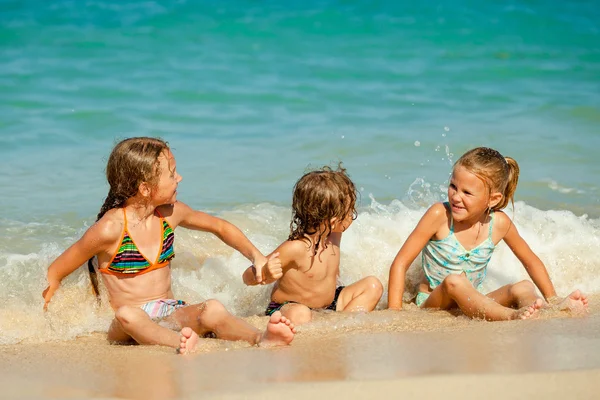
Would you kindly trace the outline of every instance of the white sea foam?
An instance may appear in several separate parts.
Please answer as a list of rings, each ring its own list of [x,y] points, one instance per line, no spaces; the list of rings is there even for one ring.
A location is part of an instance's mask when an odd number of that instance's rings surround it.
[[[57,237],[55,241],[48,241],[49,232],[37,231],[37,236],[19,236],[12,239],[27,242],[15,247],[30,249],[28,253],[10,253],[3,249],[0,258],[0,345],[26,341],[66,340],[95,331],[106,331],[113,314],[107,305],[105,293],[103,305],[97,308],[90,290],[86,269],[81,268],[64,280],[47,313],[42,312],[42,292],[45,287],[45,274],[48,264],[79,236]],[[577,287],[587,293],[600,293],[600,220],[577,216],[568,211],[543,211],[517,201],[514,211],[508,210],[521,234],[546,265],[559,295],[565,295]],[[268,302],[270,287],[245,287],[240,276],[249,264],[246,259],[210,234],[182,229],[177,229],[176,256],[173,262],[173,288],[176,296],[190,302],[199,302],[209,298],[217,298],[234,314],[245,316],[261,314]],[[343,235],[340,283],[349,284],[368,275],[375,275],[387,286],[389,267],[397,252],[425,211],[425,207],[409,207],[399,200],[383,205],[372,198],[369,205],[360,209],[358,218]],[[239,207],[219,215],[238,225],[263,253],[267,254],[288,237],[290,209],[264,203]],[[483,291],[490,291],[504,284],[528,278],[525,270],[507,246],[501,242],[490,263]],[[412,296],[421,275],[419,256],[408,271],[406,300]],[[81,221],[78,228],[59,226],[47,226],[50,231],[81,234],[88,222]],[[378,307],[385,308],[387,290]]]

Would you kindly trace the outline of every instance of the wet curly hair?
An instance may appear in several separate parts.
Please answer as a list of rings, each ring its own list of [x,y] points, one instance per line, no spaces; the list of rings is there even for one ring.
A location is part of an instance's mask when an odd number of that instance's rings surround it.
[[[340,161],[335,170],[328,166],[304,174],[296,183],[293,190],[292,215],[288,240],[305,240],[310,246],[310,242],[306,236],[317,234],[317,239],[314,250],[316,255],[322,239],[331,233],[331,219],[336,218],[341,221],[352,215],[354,220],[357,214],[356,210],[357,192],[356,188]]]

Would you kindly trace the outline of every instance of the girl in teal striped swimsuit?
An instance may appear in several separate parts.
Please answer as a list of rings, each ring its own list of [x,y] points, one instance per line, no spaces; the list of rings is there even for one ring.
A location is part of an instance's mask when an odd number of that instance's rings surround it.
[[[518,182],[519,167],[514,159],[502,156],[497,150],[481,147],[468,151],[455,163],[448,190],[448,202],[435,204],[427,211],[400,250],[392,264],[389,277],[388,308],[401,310],[406,272],[418,254],[422,252],[422,264],[425,276],[419,286],[416,302],[420,307],[447,309],[458,307],[469,317],[493,320],[526,319],[534,316],[546,302],[557,303],[559,308],[582,310],[587,308],[588,298],[577,289],[564,299],[558,299],[553,285],[544,265],[519,234],[511,219],[502,211],[512,199]],[[527,280],[504,286],[488,294],[481,294],[479,289],[486,276],[487,266],[496,246],[503,239],[524,266],[533,282]],[[536,291],[536,285],[544,297],[540,297]]]

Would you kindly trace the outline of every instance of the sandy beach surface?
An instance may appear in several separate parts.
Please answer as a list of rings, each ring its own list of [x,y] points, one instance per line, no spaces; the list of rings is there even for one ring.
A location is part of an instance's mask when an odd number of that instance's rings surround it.
[[[597,306],[600,296],[591,297],[590,312],[584,316],[573,316],[563,312],[545,309],[536,320],[499,322],[472,321],[462,316],[440,311],[425,312],[409,304],[403,312],[380,311],[355,315],[327,313],[318,316],[315,322],[302,328],[290,347],[267,349],[206,338],[199,353],[191,355],[175,355],[173,349],[148,346],[112,346],[106,342],[104,332],[70,341],[38,343],[24,343],[0,347],[0,370],[1,398],[130,398],[134,399],[197,398],[253,399],[298,398],[389,398],[416,399],[440,397],[454,399],[532,399],[600,399],[600,311]],[[248,317],[249,322],[259,328],[267,322],[266,317]]]

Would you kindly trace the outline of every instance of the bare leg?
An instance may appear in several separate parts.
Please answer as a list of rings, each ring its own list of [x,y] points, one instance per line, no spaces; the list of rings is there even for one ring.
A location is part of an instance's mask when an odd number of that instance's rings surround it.
[[[134,339],[123,330],[119,321],[115,318],[112,322],[109,328],[107,337],[108,341],[112,344],[130,344],[135,343]]]
[[[480,293],[474,288],[466,277],[462,274],[460,275],[450,275],[445,278],[441,285],[435,288],[427,300],[423,303],[422,308],[435,308],[448,309],[458,306],[466,316],[473,318],[481,318],[491,321],[518,319],[524,319],[529,318],[535,315],[544,302],[537,300],[530,305],[517,310],[507,307]]]
[[[236,341],[241,340],[247,341],[251,344],[257,344],[262,336],[260,331],[244,321],[231,315],[219,301],[215,300],[209,300],[203,303],[192,305],[179,309],[173,313],[173,318],[180,327],[189,327],[201,336],[213,332],[219,339]]]
[[[143,345],[162,345],[175,348],[179,348],[180,342],[180,334],[162,326],[154,322],[150,318],[141,308],[130,306],[123,306],[116,311],[115,318],[109,330],[108,339],[113,342],[122,342],[126,341],[130,338]]]
[[[304,305],[296,303],[288,303],[283,306],[280,310],[283,316],[292,321],[292,323],[296,326],[310,322],[313,318],[312,311],[310,308]]]
[[[344,288],[340,293],[337,304],[336,311],[363,312],[373,311],[379,301],[383,292],[383,287],[380,281],[375,276],[369,276],[358,281]]]
[[[295,332],[295,326],[279,312],[272,314],[265,331],[261,332],[244,321],[229,314],[220,302],[213,300],[207,302],[178,309],[169,319],[176,322],[182,328],[181,334],[154,322],[141,308],[130,306],[125,306],[118,309],[115,314],[115,318],[109,330],[109,340],[115,342],[125,342],[132,339],[143,345],[163,345],[178,349],[180,353],[186,353],[194,351],[199,341],[198,334],[203,335],[209,332],[214,332],[218,338],[226,340],[244,340],[252,344],[259,344],[269,346],[289,344],[293,339]]]
[[[189,327],[201,336],[213,331],[217,338],[225,340],[236,341],[243,340],[253,345],[262,344],[289,344],[293,339],[295,331],[294,325],[286,318],[279,313],[274,313],[267,325],[265,332],[261,332],[245,321],[230,314],[220,302],[216,300],[208,300],[206,302],[178,309],[173,315],[173,317],[180,327]]]
[[[538,299],[543,302],[543,300],[537,293],[535,287],[532,282],[526,280],[510,285],[506,285],[486,295],[501,304],[510,307],[516,307],[520,308],[524,306],[534,304]],[[560,311],[583,312],[587,309],[588,303],[587,296],[582,293],[578,290],[576,290],[554,305]]]
[[[516,308],[520,308],[534,304],[539,300],[544,304],[544,300],[537,294],[534,284],[530,281],[524,280],[517,283],[503,286],[496,290],[487,294],[487,296],[496,302],[506,307]]]

